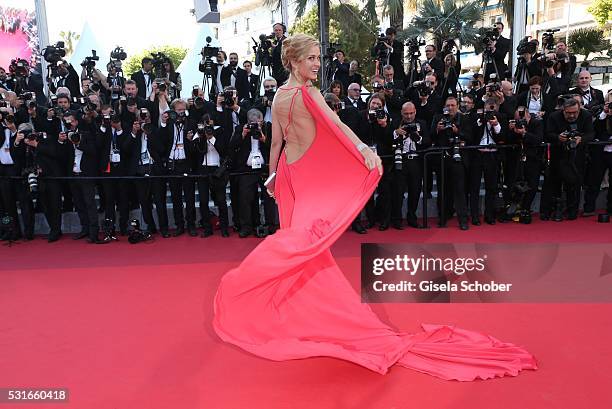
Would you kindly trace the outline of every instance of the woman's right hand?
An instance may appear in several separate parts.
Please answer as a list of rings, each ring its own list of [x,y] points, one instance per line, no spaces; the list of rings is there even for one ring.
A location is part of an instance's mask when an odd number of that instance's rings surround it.
[[[375,168],[375,167],[379,169],[379,174],[382,175],[383,173],[382,162],[380,158],[371,148],[367,147],[362,150],[361,152],[364,157],[365,163],[368,169],[371,170]]]
[[[276,200],[275,193],[275,180],[272,180],[266,187],[268,195],[274,199]]]

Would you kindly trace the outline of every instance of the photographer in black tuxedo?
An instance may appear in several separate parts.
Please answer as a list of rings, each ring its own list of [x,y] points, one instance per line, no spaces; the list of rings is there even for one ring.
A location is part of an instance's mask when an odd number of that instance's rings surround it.
[[[246,71],[238,66],[238,54],[233,52],[229,54],[229,64],[225,67],[222,68],[221,77],[221,83],[224,88],[230,86],[236,88],[238,95],[238,102],[249,98],[250,90]]]
[[[402,210],[404,198],[404,192],[408,191],[406,220],[408,225],[415,228],[419,228],[416,213],[422,188],[423,174],[423,159],[421,151],[431,145],[428,126],[425,121],[416,119],[416,106],[411,102],[407,102],[402,105],[401,116],[401,121],[393,132],[393,147],[392,190],[391,225],[397,229],[402,230]]]
[[[179,176],[193,173],[197,159],[191,150],[187,148],[187,144],[191,143],[196,131],[194,122],[187,115],[187,102],[181,99],[177,99],[171,102],[171,111],[164,112],[161,116],[160,136],[164,147],[163,151],[168,154],[166,161],[167,165],[166,169],[169,175]],[[171,178],[169,182],[173,206],[173,213],[176,226],[175,237],[185,233],[185,221],[190,236],[194,237],[198,235],[195,220],[196,216],[195,205],[195,180],[191,178]],[[183,216],[183,199],[185,203],[186,212]]]
[[[102,123],[98,130],[99,170],[102,176],[128,176],[128,170],[130,163],[129,146],[129,130],[124,130],[120,115],[109,109],[103,112]],[[113,226],[116,219],[116,207],[119,211],[119,226],[121,235],[127,235],[129,212],[128,198],[130,190],[130,183],[124,179],[109,179],[103,181],[105,218],[113,221]]]
[[[546,175],[543,186],[540,210],[540,219],[549,221],[551,217],[556,221],[563,221],[563,211],[559,194],[562,187],[566,194],[567,219],[572,220],[576,219],[578,211],[580,191],[584,178],[586,148],[586,144],[594,138],[594,130],[592,116],[587,110],[581,109],[579,102],[572,97],[563,101],[562,109],[549,115],[546,125],[545,141],[551,144],[551,167]]]
[[[138,97],[144,99],[148,99],[153,91],[152,87],[155,77],[153,71],[153,62],[152,58],[148,57],[144,57],[141,61],[141,69],[131,75],[131,79],[135,81],[138,91]]]
[[[240,229],[239,235],[242,239],[254,233],[254,229],[259,223],[253,218],[255,206],[259,207],[258,182],[261,178],[260,171],[266,162],[265,158],[269,156],[271,137],[264,133],[264,117],[258,109],[252,109],[247,112],[247,123],[242,128],[237,127],[230,142],[230,148],[236,152],[234,170],[242,173],[251,172],[253,173],[237,175],[237,180],[239,188],[238,200],[240,209],[239,214]]]
[[[499,159],[498,150],[489,145],[504,143],[508,123],[504,114],[499,112],[499,105],[496,99],[490,98],[485,101],[485,108],[477,110],[473,118],[472,126],[474,142],[483,147],[468,153],[470,155],[469,172],[470,211],[473,225],[480,225],[479,212],[481,178],[484,177],[485,191],[485,205],[484,218],[486,223],[492,225],[496,223],[496,206]]]
[[[57,77],[48,78],[49,92],[56,93],[57,89],[61,87],[66,87],[69,89],[71,97],[81,97],[79,76],[73,66],[67,62],[62,60],[62,61],[57,67]]]
[[[247,60],[243,62],[243,66],[247,76],[247,78],[249,93],[248,99],[253,102],[259,97],[260,91],[257,87],[259,84],[259,79],[260,79],[259,75],[252,73],[252,62]]]
[[[81,124],[81,120],[76,112],[69,112],[64,114],[63,121],[66,127],[64,133],[68,140],[66,153],[69,158],[66,162],[68,174],[76,178],[99,176],[99,148],[96,136],[95,128]],[[95,180],[75,179],[70,181],[70,188],[81,226],[81,231],[72,238],[77,240],[87,237],[89,243],[98,243],[99,226],[97,209],[95,197]],[[106,113],[107,121],[105,125],[110,127],[110,106],[101,107]],[[100,124],[104,123],[103,119]]]
[[[379,66],[392,65],[394,69],[395,78],[399,81],[404,81],[405,77],[404,59],[404,44],[396,39],[397,31],[394,27],[390,27],[385,30],[385,35],[379,36],[371,50],[371,56],[379,61]]]
[[[197,179],[200,202],[200,211],[204,230],[201,237],[210,237],[213,233],[213,227],[211,223],[211,214],[208,206],[211,194],[214,202],[218,209],[222,237],[229,237],[228,224],[229,226],[228,209],[226,199],[226,186],[228,181],[229,165],[228,155],[229,149],[229,142],[226,138],[222,128],[215,125],[209,114],[205,114],[197,121],[196,132],[189,146],[197,158],[198,168],[198,173],[207,177]]]
[[[273,24],[273,33],[275,37],[272,46],[272,76],[276,79],[277,83],[281,85],[285,83],[288,78],[288,74],[283,65],[281,59],[282,44],[286,37],[286,28],[284,24],[280,23]]]
[[[525,106],[519,106],[509,124],[506,140],[507,144],[520,145],[517,149],[506,150],[506,162],[504,168],[504,184],[508,187],[505,196],[506,208],[511,211],[502,215],[499,221],[504,222],[510,221],[515,216],[520,217],[520,221],[526,224],[531,223],[531,207],[537,192],[540,178],[541,154],[540,146],[543,141],[544,123],[539,117],[530,114]]]
[[[215,124],[221,127],[224,133],[225,140],[230,141],[238,128],[242,129],[247,122],[246,110],[238,104],[237,90],[232,87],[226,87],[224,91],[216,96],[216,109],[212,117]],[[236,176],[230,176],[229,180],[232,212],[233,226],[236,231],[240,231],[239,182]],[[228,156],[231,164],[230,171],[234,171],[237,164],[236,159],[236,152],[230,149]]]
[[[457,214],[460,230],[469,230],[467,222],[468,215],[466,199],[466,184],[467,170],[469,166],[469,154],[460,148],[473,142],[471,126],[467,117],[458,111],[458,100],[454,97],[447,97],[442,114],[435,115],[432,124],[432,141],[435,146],[452,148],[445,155],[444,161],[445,171],[445,180],[443,185],[441,182],[439,165],[433,163],[437,177],[438,190],[445,189],[445,213],[441,213],[441,195],[438,196],[439,227],[446,227],[446,221],[453,213],[453,205]]]

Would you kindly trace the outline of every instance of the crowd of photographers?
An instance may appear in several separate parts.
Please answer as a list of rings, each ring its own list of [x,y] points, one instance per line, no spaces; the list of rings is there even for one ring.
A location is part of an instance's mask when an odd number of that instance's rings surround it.
[[[179,98],[182,82],[170,59],[160,53],[143,59],[141,69],[125,79],[120,64],[127,57],[121,47],[112,51],[105,76],[95,67],[96,53],[83,60],[81,76],[65,61],[61,42],[42,51],[49,66],[49,101],[42,92],[42,81],[23,60],[14,60],[7,73],[0,69],[0,119],[3,135],[0,157],[1,239],[34,238],[34,211],[43,211],[50,228],[48,241],[57,241],[61,235],[61,213],[75,208],[82,228],[74,239],[87,238],[91,244],[115,240],[115,228],[135,242],[159,233],[164,238],[171,236],[166,199],[169,189],[174,219],[173,235],[212,236],[215,218],[208,205],[210,198],[216,205],[221,236],[228,237],[231,224],[240,237],[272,235],[278,227],[277,206],[264,187],[271,140],[271,105],[277,88],[288,76],[280,67],[280,55],[286,27],[276,23],[272,36],[263,36],[255,50],[261,75],[253,74],[253,63],[208,45],[202,51],[203,87],[193,86],[190,99]],[[353,222],[352,229],[360,234],[377,225],[380,230],[403,229],[403,221],[418,229],[417,211],[420,196],[431,197],[435,173],[439,226],[455,215],[462,230],[485,222],[530,222],[535,193],[542,188],[539,212],[542,220],[576,219],[583,190],[584,194],[583,216],[593,216],[604,173],[612,168],[612,144],[592,142],[610,140],[612,98],[591,87],[589,71],[580,71],[575,88],[571,86],[573,60],[564,43],[550,44],[547,39],[540,53],[538,44],[524,40],[518,48],[521,64],[513,77],[504,64],[510,43],[500,35],[504,27],[499,22],[497,31],[486,40],[482,74],[476,74],[466,90],[457,86],[461,55],[451,41],[440,47],[411,40],[405,45],[396,40],[392,28],[371,49],[381,72],[364,84],[355,62],[348,63],[343,52],[335,49],[329,65],[330,84],[325,101],[356,134],[382,157],[385,172],[376,192],[365,206],[364,215]],[[130,210],[139,207],[146,229],[129,219]],[[232,219],[230,224],[226,193],[229,184]],[[484,179],[484,209],[480,209],[480,189]],[[608,192],[607,212],[612,214],[612,197]],[[411,61],[404,65],[404,46]],[[418,59],[425,44],[425,60]],[[199,193],[199,215],[195,202]],[[100,225],[98,213],[105,213]]]

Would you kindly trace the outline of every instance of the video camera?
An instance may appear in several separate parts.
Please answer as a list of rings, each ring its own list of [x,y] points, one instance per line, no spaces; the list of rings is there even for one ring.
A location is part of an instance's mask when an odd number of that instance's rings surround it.
[[[385,34],[381,33],[377,39],[374,48],[374,53],[379,61],[382,61],[387,59],[389,52],[389,50],[385,44],[389,45],[388,40]]]
[[[547,29],[542,35],[542,46],[544,49],[552,51],[555,47],[555,44],[554,33],[560,31],[560,29]]]
[[[212,60],[213,56],[216,58],[220,50],[220,47],[211,47],[210,44],[212,42],[212,38],[208,35],[205,40],[206,40],[206,46],[202,48],[201,53],[204,62],[200,64],[199,70],[206,75],[212,75],[214,62]]]
[[[152,65],[154,66],[154,70],[156,78],[165,78],[167,74],[165,70],[164,64],[171,60],[163,53],[161,52],[151,53],[152,61]]]
[[[86,56],[82,63],[81,61],[81,66],[85,68],[87,77],[91,79],[93,78],[93,69],[95,68],[96,62],[97,61],[99,61],[99,56],[97,56],[96,50],[92,50],[92,56]]]
[[[411,57],[415,57],[417,58],[421,56],[420,47],[425,45],[426,44],[425,40],[420,39],[417,37],[412,37],[414,38],[409,38],[405,44],[406,47],[408,47],[408,52]]]
[[[274,33],[270,35],[260,34],[258,38],[259,42],[252,38],[254,44],[253,49],[256,56],[255,61],[255,65],[260,66],[270,66],[272,61],[271,50],[272,45],[272,41],[275,37]]]
[[[58,41],[56,44],[47,46],[43,49],[41,53],[44,59],[51,65],[55,65],[65,57],[66,55],[65,45],[63,41]]]
[[[492,27],[485,30],[483,34],[481,36],[481,42],[484,46],[485,47],[485,51],[490,51],[491,47],[492,47],[494,42],[498,39],[499,35],[499,32],[498,32],[496,27]]]
[[[536,53],[538,44],[536,40],[530,40],[531,36],[525,36],[519,43],[516,49],[518,55],[520,56],[524,54],[530,54],[532,55]]]
[[[16,77],[27,77],[29,70],[29,64],[25,59],[17,58],[12,60],[9,66],[9,73]]]

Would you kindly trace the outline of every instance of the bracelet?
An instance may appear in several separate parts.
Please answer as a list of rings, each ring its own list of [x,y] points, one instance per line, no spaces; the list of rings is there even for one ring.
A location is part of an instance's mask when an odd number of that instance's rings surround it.
[[[360,152],[364,149],[368,147],[368,145],[362,142],[356,146],[357,148]]]

